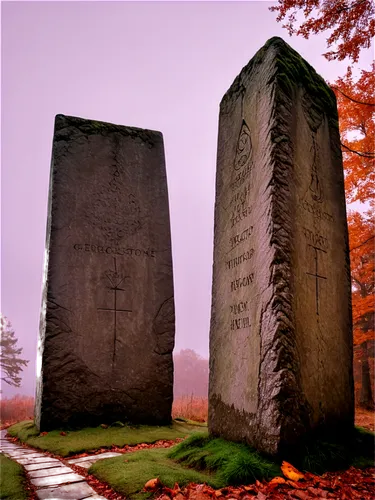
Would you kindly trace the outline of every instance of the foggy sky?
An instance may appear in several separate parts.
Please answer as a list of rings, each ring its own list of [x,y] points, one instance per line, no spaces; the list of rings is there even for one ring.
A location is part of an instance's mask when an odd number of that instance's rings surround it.
[[[164,138],[171,218],[176,314],[176,350],[191,348],[207,358],[210,314],[215,173],[219,104],[222,97],[242,68],[271,36],[281,36],[306,59],[327,80],[332,82],[345,72],[347,63],[328,62],[321,54],[326,51],[325,34],[306,40],[289,36],[276,21],[276,14],[268,11],[269,2],[2,2],[2,119],[1,224],[1,311],[12,322],[25,358],[31,361],[24,371],[22,388],[16,390],[3,383],[3,394],[7,396],[17,393],[33,395],[35,388],[35,368],[46,223],[48,186],[54,118],[57,113],[162,131]],[[367,70],[372,57],[368,50],[361,63]]]

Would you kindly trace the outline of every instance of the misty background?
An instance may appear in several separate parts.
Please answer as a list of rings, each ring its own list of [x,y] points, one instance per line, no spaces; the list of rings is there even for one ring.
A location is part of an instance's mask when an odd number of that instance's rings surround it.
[[[289,37],[269,8],[274,2],[1,2],[2,75],[1,130],[2,151],[1,190],[1,312],[11,321],[24,359],[31,360],[23,373],[22,387],[15,388],[2,383],[3,396],[18,394],[35,395],[35,369],[46,224],[48,188],[54,118],[59,113],[124,125],[162,131],[164,139],[171,219],[176,315],[176,352],[185,349],[194,350],[199,357],[208,358],[209,325],[210,319],[216,153],[219,107],[220,100],[240,71],[269,38],[280,35],[311,64],[327,81],[332,82],[346,71],[347,62],[329,62],[321,54],[326,51],[326,35],[317,35],[307,40]],[[368,68],[373,56],[368,50],[361,58],[362,67]]]

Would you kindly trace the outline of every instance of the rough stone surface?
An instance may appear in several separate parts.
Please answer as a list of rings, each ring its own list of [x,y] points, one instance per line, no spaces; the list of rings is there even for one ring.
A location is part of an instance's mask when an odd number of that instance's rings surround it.
[[[25,465],[24,463],[23,466],[26,470],[27,471],[31,471],[49,469],[58,467],[62,467],[62,465],[61,463],[51,462],[49,460],[49,462]]]
[[[33,464],[44,463],[48,462],[51,463],[56,462],[54,463],[60,462],[56,459],[52,458],[48,456],[43,456],[39,457],[33,457],[29,458],[25,457],[26,458],[20,458],[16,460],[19,463],[23,465],[28,465]]]
[[[273,38],[264,46],[241,72],[221,102],[217,163],[212,307],[210,341],[209,430],[211,434],[238,441],[245,441],[263,451],[274,455],[292,448],[302,436],[314,430],[343,429],[351,428],[354,421],[349,253],[342,162],[338,129],[336,101],[333,93],[314,69],[280,38]]]
[[[68,425],[74,427],[111,423],[117,420],[153,424],[166,424],[170,422],[173,393],[174,302],[168,197],[162,134],[158,132],[57,115],[55,122],[50,184],[44,282],[40,330],[36,410],[36,424],[42,431]]]
[[[41,489],[37,491],[37,495],[40,500],[80,500],[85,498],[89,498],[95,494],[95,491],[85,482],[80,482],[53,488],[47,488]]]
[[[62,484],[79,482],[84,480],[84,477],[79,475],[75,473],[63,473],[63,474],[51,476],[35,478],[31,478],[30,480],[33,485],[37,487],[54,486]]]
[[[21,451],[9,452],[8,450],[8,454],[14,459],[25,459],[40,458],[44,458],[44,455],[38,452],[34,453],[30,451],[31,452],[25,452]]]
[[[69,468],[69,467],[59,466],[58,467],[39,470],[29,472],[29,477],[34,478],[38,478],[58,475],[66,473],[72,473],[72,469]]]
[[[82,458],[68,460],[68,463],[71,464],[81,467],[85,469],[89,469],[93,464],[99,460],[119,456],[121,455],[121,453],[113,452],[106,452],[101,454],[86,456],[88,457],[80,457]]]

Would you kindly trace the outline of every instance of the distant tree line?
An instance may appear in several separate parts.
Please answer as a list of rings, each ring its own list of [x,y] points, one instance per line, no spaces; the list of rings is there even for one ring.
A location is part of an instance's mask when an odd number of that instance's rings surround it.
[[[182,396],[190,395],[207,398],[208,396],[208,384],[209,368],[208,359],[203,358],[192,349],[184,349],[174,355],[174,397],[175,399]]]

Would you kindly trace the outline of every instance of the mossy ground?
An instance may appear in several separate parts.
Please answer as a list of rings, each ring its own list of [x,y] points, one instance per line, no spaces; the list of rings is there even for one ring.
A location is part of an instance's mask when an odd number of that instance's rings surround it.
[[[193,434],[183,442],[168,450],[150,450],[131,453],[123,456],[96,462],[89,470],[91,474],[110,484],[113,489],[126,496],[135,499],[146,498],[151,495],[142,491],[147,481],[158,477],[164,485],[172,488],[176,482],[181,486],[190,482],[205,483],[215,488],[227,486],[253,484],[256,480],[269,479],[282,474],[280,467],[281,460],[277,461],[261,455],[248,445],[229,442],[219,438],[210,438],[207,433],[193,433]],[[308,471],[319,474],[329,470],[340,470],[351,466],[364,467],[374,465],[374,434],[362,429],[356,429],[351,436],[342,437],[341,442],[316,438],[301,443],[300,454],[292,465],[297,465],[301,471]]]
[[[22,466],[1,454],[0,455],[0,498],[6,500],[23,500],[28,498],[28,493],[25,487],[26,485],[26,477]]]
[[[105,429],[100,426],[93,428],[88,428],[72,431],[67,431],[64,429],[60,429],[49,432],[45,435],[41,435],[35,426],[33,421],[23,421],[8,428],[9,435],[17,437],[22,441],[36,448],[63,456],[63,457],[100,448],[109,448],[114,445],[120,447],[127,445],[134,445],[142,443],[153,443],[159,440],[172,440],[185,437],[195,431],[205,430],[205,427],[200,424],[179,421],[175,421],[169,426],[113,426]],[[59,434],[64,430],[66,435]]]
[[[177,483],[181,487],[190,483],[205,483],[215,487],[219,487],[221,483],[215,479],[215,475],[208,472],[201,471],[197,471],[192,468],[185,467],[169,458],[170,449],[156,449],[152,450],[144,450],[127,454],[122,456],[98,461],[90,467],[89,473],[95,475],[98,479],[107,483],[115,490],[130,499],[142,499],[151,497],[154,494],[141,491],[148,480],[158,477],[162,484],[171,488]]]
[[[128,444],[151,443],[161,439],[172,439],[189,435],[183,442],[169,449],[152,449],[124,454],[118,457],[97,461],[89,470],[90,474],[107,483],[115,490],[129,498],[142,499],[152,495],[142,491],[147,481],[158,477],[163,484],[171,488],[177,483],[182,486],[191,482],[207,484],[215,488],[232,485],[249,484],[254,483],[256,479],[270,479],[281,474],[280,467],[282,456],[279,461],[263,456],[249,446],[209,437],[206,427],[182,421],[175,422],[169,427],[152,427],[148,426],[130,427],[90,428],[68,432],[66,436],[61,436],[60,430],[53,431],[44,436],[40,436],[31,420],[14,425],[7,430],[10,434],[35,447],[64,456],[114,445],[121,446]],[[301,470],[321,474],[326,471],[343,470],[353,465],[357,467],[374,466],[374,433],[356,427],[353,432],[342,436],[314,436],[307,441],[301,441],[299,449],[292,464]]]
[[[181,464],[199,470],[214,472],[221,486],[228,485],[236,485],[253,483],[257,479],[270,479],[280,474],[280,468],[278,464],[260,454],[255,450],[246,444],[235,443],[219,438],[212,438],[205,434],[195,433],[179,445],[172,448],[169,453],[169,457]]]

